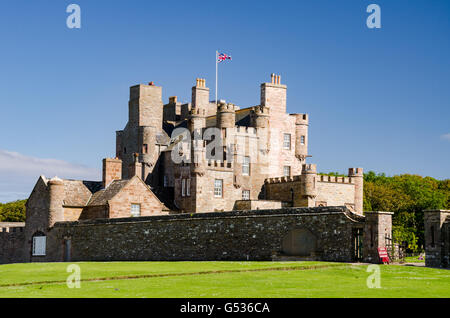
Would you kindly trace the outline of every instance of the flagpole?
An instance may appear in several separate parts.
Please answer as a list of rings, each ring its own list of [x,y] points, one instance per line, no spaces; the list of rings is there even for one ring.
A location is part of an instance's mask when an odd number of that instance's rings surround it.
[[[217,95],[218,85],[218,51],[216,51],[216,75],[215,92],[215,100],[217,106],[218,103],[217,99],[218,93]]]

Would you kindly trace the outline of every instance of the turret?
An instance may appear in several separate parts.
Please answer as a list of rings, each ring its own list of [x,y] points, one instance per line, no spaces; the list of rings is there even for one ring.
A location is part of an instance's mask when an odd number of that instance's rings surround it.
[[[204,109],[196,109],[194,108],[189,111],[188,122],[188,128],[191,132],[197,131],[201,132],[201,131],[206,125],[206,110]]]
[[[65,197],[64,184],[63,180],[59,179],[57,176],[48,181],[49,191],[49,209],[48,222],[48,226],[51,227],[57,222],[60,222],[64,221],[64,210],[63,206]]]
[[[296,129],[295,150],[295,155],[299,160],[304,162],[306,157],[308,156],[308,134],[309,118],[308,114],[295,114],[291,115],[296,117],[295,125]]]
[[[302,164],[302,170],[300,178],[302,186],[302,189],[300,198],[294,198],[294,206],[302,206],[311,207],[315,206],[315,199],[317,195],[316,181],[317,175],[316,164]]]
[[[258,128],[268,128],[269,126],[269,108],[264,106],[256,106],[251,110],[250,117],[250,122],[251,120],[250,126]]]
[[[217,114],[216,119],[218,128],[231,128],[235,127],[235,105],[230,103],[227,104],[225,101],[220,101],[220,102],[217,109]]]
[[[362,215],[363,213],[363,168],[349,168],[349,172],[348,175],[354,183],[355,187],[355,192],[354,190],[355,195],[354,200],[355,208],[355,212]]]

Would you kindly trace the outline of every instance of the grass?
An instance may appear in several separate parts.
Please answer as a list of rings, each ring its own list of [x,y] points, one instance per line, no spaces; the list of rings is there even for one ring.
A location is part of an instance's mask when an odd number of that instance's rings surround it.
[[[341,263],[313,262],[83,262],[77,263],[81,269],[81,288],[67,288],[66,279],[70,273],[66,273],[67,263],[41,263],[0,265],[0,297],[158,297],[308,297],[450,297],[450,271],[420,267],[390,265],[380,266],[381,274],[381,289],[369,289],[366,283],[368,276],[372,274],[367,272],[367,266]]]
[[[405,257],[405,262],[410,263],[425,263],[425,260],[424,259],[420,260],[419,257],[420,256],[413,256],[409,257]]]

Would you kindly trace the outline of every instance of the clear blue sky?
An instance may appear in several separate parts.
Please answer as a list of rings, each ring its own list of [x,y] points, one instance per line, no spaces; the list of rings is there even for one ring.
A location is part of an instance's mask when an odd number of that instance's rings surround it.
[[[190,101],[190,89],[198,76],[205,78],[213,96],[215,70],[214,57],[216,48],[231,55],[234,59],[221,67],[220,97],[243,107],[259,104],[259,83],[268,81],[271,72],[279,73],[288,88],[288,111],[310,113],[310,163],[318,163],[318,170],[346,172],[347,167],[357,166],[391,175],[405,173],[428,175],[441,179],[450,178],[450,18],[450,1],[351,0],[329,1],[157,1],[13,0],[0,2],[0,103],[1,111],[0,140],[0,202],[28,196],[38,175],[57,173],[66,178],[100,178],[101,159],[115,154],[115,131],[123,128],[127,122],[128,86],[152,81],[163,87],[164,102],[173,94],[185,101]],[[66,28],[66,7],[71,3],[80,4],[82,12],[82,28],[77,30]],[[368,29],[366,7],[373,2],[381,6],[382,29]]]

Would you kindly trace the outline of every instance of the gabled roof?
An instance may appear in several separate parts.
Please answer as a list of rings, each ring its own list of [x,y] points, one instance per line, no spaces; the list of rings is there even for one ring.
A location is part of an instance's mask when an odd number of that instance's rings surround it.
[[[64,202],[64,206],[85,206],[91,197],[93,192],[97,190],[102,184],[102,182],[87,181],[79,180],[63,180],[65,193]]]
[[[111,199],[125,187],[131,179],[127,179],[129,180],[115,180],[110,183],[107,187],[106,189],[103,189],[94,193],[89,201],[86,205],[89,206],[99,206],[106,205],[110,199]]]

